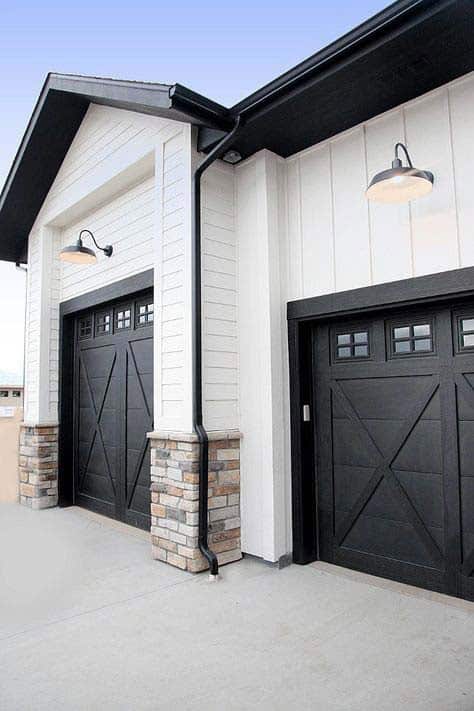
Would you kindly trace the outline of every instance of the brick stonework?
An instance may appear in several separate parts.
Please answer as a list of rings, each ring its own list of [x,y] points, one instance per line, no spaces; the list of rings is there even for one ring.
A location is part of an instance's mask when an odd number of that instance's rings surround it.
[[[151,513],[152,519],[151,532],[153,557],[190,572],[198,572],[208,568],[208,564],[200,552],[198,546],[199,479],[198,471],[199,447],[195,435],[151,433]],[[218,438],[211,434],[209,444],[209,545],[217,555],[220,565],[238,560],[242,557],[240,533],[240,444],[239,435],[235,433],[219,433]]]
[[[19,464],[19,480],[20,503],[35,509],[41,509],[56,506],[58,501],[58,427],[49,425],[30,426],[22,424],[20,431]]]

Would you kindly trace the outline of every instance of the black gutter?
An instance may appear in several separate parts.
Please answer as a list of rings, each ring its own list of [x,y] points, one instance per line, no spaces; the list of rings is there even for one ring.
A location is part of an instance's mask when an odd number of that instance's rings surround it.
[[[208,536],[208,435],[203,423],[202,362],[202,308],[201,223],[201,178],[206,169],[215,161],[224,155],[242,128],[241,116],[238,116],[231,131],[216,146],[194,171],[192,178],[193,246],[192,258],[193,291],[193,317],[192,332],[193,354],[193,426],[199,441],[199,512],[198,544],[200,551],[208,561],[210,574],[213,578],[217,577],[219,568],[216,554],[209,547]]]

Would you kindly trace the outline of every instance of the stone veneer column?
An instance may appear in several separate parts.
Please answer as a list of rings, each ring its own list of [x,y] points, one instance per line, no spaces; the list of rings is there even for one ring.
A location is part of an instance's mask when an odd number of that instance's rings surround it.
[[[50,425],[40,425],[30,426],[22,423],[20,431],[19,464],[20,491],[20,503],[35,509],[41,509],[56,506],[58,502],[58,427]]]
[[[198,468],[199,448],[196,435],[162,432],[149,433],[151,444],[151,522],[152,553],[154,558],[191,572],[198,572],[208,568],[208,563],[199,551],[198,544],[199,480]],[[240,516],[240,434],[235,432],[209,433],[209,545],[217,555],[220,565],[241,559]]]

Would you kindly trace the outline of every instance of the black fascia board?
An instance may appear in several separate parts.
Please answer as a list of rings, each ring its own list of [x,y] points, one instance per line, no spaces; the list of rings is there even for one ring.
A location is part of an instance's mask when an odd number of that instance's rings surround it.
[[[68,150],[90,104],[94,103],[199,125],[226,127],[224,117],[226,109],[182,87],[174,93],[171,85],[127,81],[51,73],[47,77],[0,195],[0,260],[26,262],[27,240],[30,231]],[[181,104],[173,97],[186,96],[186,101]]]
[[[297,88],[321,73],[328,65],[353,55],[365,46],[370,46],[378,38],[386,41],[388,32],[392,32],[404,26],[408,20],[412,20],[416,15],[419,22],[419,11],[432,11],[453,3],[457,0],[398,0],[346,34],[267,84],[230,108],[231,115],[241,114],[254,117],[270,104],[274,105],[280,99],[287,100],[292,92]]]

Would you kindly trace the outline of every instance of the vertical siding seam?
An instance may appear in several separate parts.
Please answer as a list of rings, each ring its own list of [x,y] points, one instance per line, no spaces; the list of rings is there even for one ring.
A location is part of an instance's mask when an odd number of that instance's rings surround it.
[[[297,178],[298,200],[298,210],[299,214],[298,225],[299,236],[300,254],[300,263],[299,267],[300,275],[300,298],[305,296],[304,262],[304,244],[302,223],[303,213],[302,195],[301,172],[301,163],[298,158],[297,165]]]
[[[408,202],[409,233],[410,235],[410,247],[411,269],[411,276],[414,277],[415,275],[415,254],[414,250],[413,229],[413,224],[412,211],[410,202]],[[406,117],[405,106],[401,106],[401,110],[403,129],[403,140],[405,145],[407,145],[407,138]]]
[[[336,241],[335,218],[335,205],[334,184],[333,165],[332,142],[329,142],[329,160],[330,178],[331,200],[331,225],[333,249],[333,265],[332,263],[333,277],[334,291],[337,291],[337,277],[336,254]]]
[[[457,245],[458,267],[462,267],[461,254],[460,227],[459,218],[457,188],[456,171],[454,153],[454,138],[452,120],[451,93],[449,87],[446,90],[448,117],[448,121],[450,141],[449,151],[450,150],[453,177],[454,203],[456,223]]]
[[[374,281],[373,249],[372,246],[372,231],[370,207],[370,202],[366,199],[368,226],[369,261],[369,270],[370,284],[373,285]],[[364,155],[366,185],[367,187],[369,179],[368,172],[368,160],[367,147],[366,124],[364,124],[362,132],[363,139]]]

